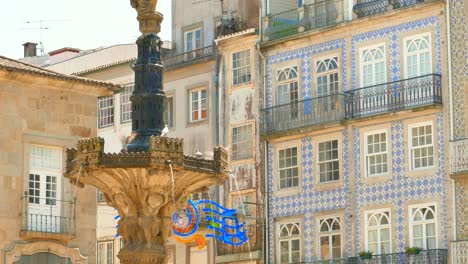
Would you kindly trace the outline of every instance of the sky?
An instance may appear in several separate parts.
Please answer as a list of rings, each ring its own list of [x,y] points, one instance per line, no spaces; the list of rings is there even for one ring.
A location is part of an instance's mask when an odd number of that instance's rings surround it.
[[[131,7],[130,0],[18,0],[10,1],[0,0],[0,55],[16,59],[23,57],[23,44],[27,42],[41,43],[40,21],[42,21],[42,41],[45,53],[65,47],[77,48],[82,50],[118,44],[134,43],[140,34],[138,27],[137,15],[136,10]],[[171,0],[159,0],[156,9],[164,15],[160,36],[164,40],[171,40]],[[42,54],[38,49],[38,55]]]

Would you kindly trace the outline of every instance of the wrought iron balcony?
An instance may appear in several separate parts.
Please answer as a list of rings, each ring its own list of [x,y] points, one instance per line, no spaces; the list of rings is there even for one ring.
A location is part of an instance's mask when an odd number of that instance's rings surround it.
[[[216,242],[217,252],[217,256],[231,255],[243,253],[247,253],[261,250],[262,245],[262,241],[259,236],[261,236],[262,232],[262,227],[263,226],[259,225],[252,224],[244,226],[246,232],[248,236],[248,241],[240,246],[234,246],[226,244],[222,242]],[[257,256],[260,257],[260,255]]]
[[[329,123],[343,120],[345,116],[344,107],[344,96],[341,94],[334,94],[327,96],[312,98],[294,102],[289,104],[285,104],[263,109],[261,111],[261,130],[262,134],[272,134],[284,131]]]
[[[318,3],[305,5],[297,9],[293,9],[270,15],[264,18],[264,27],[265,29],[263,33],[264,41],[270,41],[283,38],[294,35],[301,32],[314,30],[334,25],[343,21],[343,0],[327,0]]]
[[[450,166],[451,171],[451,175],[461,174],[462,173],[467,173],[468,175],[468,138],[464,138],[462,139],[456,140],[450,142],[451,160],[451,168]]]
[[[37,239],[54,236],[55,239],[65,241],[71,239],[75,234],[75,207],[73,201],[68,201],[58,200],[51,198],[43,198],[28,196],[26,196],[22,198],[23,200],[23,222],[20,234],[23,239]]]
[[[346,92],[346,117],[351,118],[362,117],[408,109],[442,103],[441,76],[436,74],[431,74],[422,76],[381,84],[371,86],[349,91]]]
[[[424,250],[419,253],[420,254],[410,255],[405,252],[378,255],[374,255],[369,259],[362,259],[359,257],[354,257],[338,259],[316,261],[310,262],[300,262],[294,264],[361,264],[359,263],[368,264],[378,264],[382,263],[389,264],[414,264],[418,263],[431,264],[447,264],[447,249],[433,249],[431,250]]]
[[[214,46],[213,45],[191,51],[180,54],[172,56],[164,57],[162,59],[165,69],[166,70],[174,69],[180,67],[190,65],[196,63],[202,62],[211,58],[214,58]]]
[[[452,241],[451,244],[451,256],[452,264],[466,264],[468,259],[468,240],[462,240],[458,241]]]
[[[394,10],[395,9],[406,6],[414,5],[415,4],[424,2],[424,0],[358,0],[353,7],[353,10],[359,18],[385,12],[390,9],[390,5]]]

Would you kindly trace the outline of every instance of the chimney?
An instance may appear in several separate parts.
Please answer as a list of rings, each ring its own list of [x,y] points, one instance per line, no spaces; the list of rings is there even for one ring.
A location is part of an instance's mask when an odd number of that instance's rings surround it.
[[[33,57],[37,55],[37,43],[28,42],[23,44],[24,48],[24,57]]]

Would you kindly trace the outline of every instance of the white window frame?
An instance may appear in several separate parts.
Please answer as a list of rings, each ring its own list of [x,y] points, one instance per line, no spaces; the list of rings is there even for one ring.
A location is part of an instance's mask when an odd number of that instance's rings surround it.
[[[299,77],[298,66],[294,65],[296,66],[287,67],[277,70],[276,75],[277,84],[276,89],[275,97],[276,101],[276,105],[283,105],[287,104],[296,103],[300,100],[299,97]],[[288,99],[288,103],[279,102],[282,97],[279,93],[283,94],[283,88],[287,88]],[[291,99],[291,92],[297,93],[294,99]],[[296,88],[293,92],[291,88]],[[281,77],[284,76],[284,78]]]
[[[364,134],[364,154],[365,172],[365,176],[368,177],[377,177],[387,175],[389,172],[389,164],[388,160],[389,156],[389,138],[388,133],[386,129],[381,129],[383,130],[377,130],[368,132]],[[370,169],[369,165],[369,160],[370,154],[368,152],[369,143],[368,140],[368,136],[373,136],[379,134],[383,134],[381,133],[385,133],[386,137],[385,144],[386,148],[386,152],[373,153],[370,155],[376,156],[382,155],[386,155],[385,163],[381,164],[386,164],[387,168],[388,169],[384,172],[380,173],[372,174],[369,173]]]
[[[97,202],[100,203],[107,201],[105,199],[104,193],[100,190],[100,189],[96,189],[97,191]]]
[[[324,184],[336,182],[340,181],[341,177],[341,172],[340,168],[341,164],[340,159],[340,140],[336,138],[332,138],[327,140],[322,140],[318,142],[317,143],[317,171],[318,183],[320,184]],[[320,164],[330,163],[331,162],[338,162],[338,169],[337,167],[338,175],[338,179],[335,179],[322,181],[320,176],[321,176]],[[320,145],[324,143],[330,142],[332,144],[333,141],[336,141],[337,145],[336,150],[336,157],[334,160],[333,158],[329,160],[321,160],[320,157]],[[333,149],[330,150],[333,151]]]
[[[333,253],[333,246],[332,241],[333,236],[335,236],[339,235],[340,237],[340,255],[339,259],[343,257],[343,248],[342,221],[342,217],[340,216],[326,216],[328,217],[323,217],[319,218],[317,223],[318,225],[318,252],[319,260],[326,260],[330,260],[334,258]],[[321,254],[321,248],[322,244],[321,243],[321,238],[324,237],[328,237],[329,241],[329,248],[331,249],[330,254],[330,258],[326,259],[324,259],[322,255]],[[341,229],[337,230],[321,231],[322,223],[322,221],[326,221],[329,220],[333,220],[333,222],[337,221]]]
[[[288,221],[284,221],[276,223],[276,228],[277,232],[276,233],[277,255],[277,262],[281,264],[281,242],[283,241],[287,241],[288,243],[288,254],[289,259],[288,263],[293,263],[292,256],[291,247],[292,249],[292,241],[295,240],[299,240],[299,257],[301,261],[303,256],[302,237],[303,233],[302,226],[303,224],[301,220],[292,220],[292,219]],[[281,235],[282,228],[283,226],[287,226],[289,224],[293,224],[291,225],[296,226],[299,232],[299,235],[290,235],[287,237],[282,238]],[[289,230],[289,234],[291,234],[292,228]]]
[[[422,204],[411,205],[408,207],[409,223],[409,243],[411,247],[414,247],[414,232],[413,227],[416,225],[422,225],[423,233],[423,244],[422,248],[428,251],[427,242],[427,224],[435,224],[435,248],[431,249],[437,249],[439,245],[438,224],[438,208],[436,203],[426,203]],[[414,216],[413,209],[419,210],[423,208],[427,208],[431,207],[432,205],[434,208],[433,215],[434,213],[434,219],[428,220],[414,221]]]
[[[110,240],[108,241],[98,241],[97,244],[97,263],[100,264],[113,264],[114,262],[114,241]],[[105,259],[101,259],[101,245],[104,245],[105,249]],[[109,256],[109,249],[111,249],[111,253]]]
[[[98,98],[98,126],[99,128],[103,128],[111,126],[114,124],[114,99],[113,95],[109,96],[103,97]]]
[[[200,88],[196,88],[189,90],[189,99],[190,117],[190,122],[197,122],[202,121],[207,119],[208,115],[207,109],[208,97],[208,89],[205,87],[198,87]],[[196,101],[193,101],[193,95],[194,93],[198,93],[197,101],[197,109],[193,109],[193,103]],[[198,118],[194,120],[193,116],[194,112],[198,112]],[[205,91],[205,98],[202,98],[203,91]],[[205,106],[204,108],[202,107],[203,103],[203,99],[205,102]],[[205,112],[205,117],[202,117],[202,114],[204,110]]]
[[[166,125],[170,128],[176,127],[175,126],[174,107],[174,105],[175,99],[173,95],[168,95],[167,98],[166,109],[165,113]],[[171,103],[169,103],[170,101],[171,99]]]
[[[253,157],[252,145],[253,143],[253,125],[249,123],[250,124],[245,124],[237,126],[231,128],[231,160],[238,160],[249,159]],[[236,130],[242,132],[242,135],[235,137],[236,136],[234,132]],[[239,141],[235,139],[241,140]]]
[[[241,85],[246,83],[250,83],[252,81],[251,70],[251,64],[252,66],[251,59],[251,50],[249,49],[244,49],[246,50],[242,50],[235,52],[233,52],[231,56],[232,62],[231,67],[232,65],[232,85],[235,86]],[[236,61],[238,61],[238,65],[236,67],[235,64]],[[245,54],[246,54],[246,58],[241,56]],[[237,54],[238,58],[236,60],[235,57]],[[235,78],[236,74],[237,72],[237,78],[236,76]],[[248,76],[244,79],[244,78],[245,76]]]
[[[382,209],[372,210],[365,211],[364,217],[365,235],[365,250],[368,251],[369,249],[369,241],[368,232],[371,230],[377,230],[377,243],[378,252],[373,252],[372,251],[373,255],[388,254],[392,253],[392,219],[392,212],[390,208],[386,208]],[[380,225],[376,227],[369,227],[369,221],[370,217],[376,214],[381,214],[387,212],[388,212],[388,222],[389,223],[384,226]],[[382,253],[381,251],[382,245],[381,247],[382,242],[381,237],[381,230],[385,228],[389,228],[389,246],[390,252],[388,252]]]
[[[188,52],[193,51],[199,49],[203,47],[203,39],[202,28],[196,28],[196,29],[184,31],[184,52]],[[189,40],[188,36],[191,32],[192,33],[192,37],[190,40],[192,44],[192,49],[188,49],[188,40]],[[197,43],[196,34],[198,30],[200,33],[200,38]],[[198,47],[197,44],[198,43],[199,43]]]
[[[432,121],[428,121],[426,122],[416,123],[408,125],[408,144],[410,160],[410,168],[412,171],[416,171],[430,169],[434,168],[436,160],[435,159],[435,148],[434,139],[435,127]],[[433,146],[432,147],[432,165],[424,167],[415,168],[415,164],[414,155],[413,151],[416,149],[413,145],[412,138],[413,136],[412,129],[418,127],[426,126],[428,125],[432,126],[431,127],[431,140],[432,144],[429,145],[419,146],[417,148],[424,148]]]
[[[293,145],[292,146],[284,147],[278,149],[277,152],[277,169],[278,191],[295,188],[298,188],[300,185],[301,176],[300,171],[300,153],[299,146]],[[296,168],[297,170],[297,176],[291,177],[287,177],[288,182],[289,180],[293,181],[295,177],[296,179],[297,177],[297,185],[282,187],[281,186],[281,171],[295,170],[293,169]],[[284,162],[285,166],[281,167],[280,151],[285,151],[289,149],[290,149],[291,153],[294,148],[296,149],[296,162],[295,166],[292,166],[292,160],[291,162],[291,166],[286,166],[286,159],[291,159],[294,157],[293,156],[285,158]]]
[[[432,37],[430,32],[426,32],[421,34],[410,36],[403,39],[404,51],[404,60],[405,78],[410,78],[430,74],[432,73]],[[428,36],[428,43],[429,47],[428,49],[420,50],[413,52],[408,51],[409,46],[409,42],[413,42],[424,38]],[[416,55],[417,57],[417,61],[418,65],[417,74],[413,76],[410,76],[409,72],[408,63],[408,58],[409,56],[413,56]],[[422,54],[427,52],[429,52],[429,64],[430,68],[428,72],[426,73],[421,73],[421,65],[420,61],[421,57],[421,53]]]
[[[120,94],[120,100],[121,108],[120,106],[121,112],[121,123],[124,123],[132,121],[132,104],[130,100],[130,96],[131,96],[134,90],[134,84],[132,84],[125,86],[125,87]]]
[[[316,85],[315,94],[316,97],[322,97],[332,95],[340,92],[340,76],[339,71],[340,67],[338,55],[326,56],[328,57],[321,58],[315,61],[315,87]],[[325,94],[323,91],[319,92],[319,84],[318,80],[322,77],[326,77],[326,83],[327,91]],[[335,82],[331,82],[331,76],[335,74],[337,78]],[[330,66],[333,61],[336,63],[336,68],[332,69],[331,70]],[[325,71],[318,72],[322,64],[326,69]],[[334,91],[330,91],[332,87],[331,83],[336,84],[336,88]],[[327,63],[327,59],[329,62]]]
[[[363,87],[374,86],[372,85],[382,84],[387,82],[387,58],[386,43],[380,43],[375,45],[363,47],[360,50],[360,86]],[[371,62],[364,62],[365,53],[370,51],[373,50],[381,48],[382,46],[383,58],[376,60],[375,59]],[[373,77],[372,82],[368,84],[365,84],[364,79],[364,67],[369,65],[372,65]],[[375,72],[376,74],[376,64],[381,63],[383,62],[384,67],[383,71],[384,75],[384,79],[377,82]]]

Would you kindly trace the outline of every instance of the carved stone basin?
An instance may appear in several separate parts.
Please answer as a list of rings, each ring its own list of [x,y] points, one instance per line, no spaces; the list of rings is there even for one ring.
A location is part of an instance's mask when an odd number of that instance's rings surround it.
[[[65,177],[78,186],[91,185],[96,187],[104,193],[107,203],[118,210],[120,216],[118,232],[124,239],[124,248],[120,251],[119,256],[121,263],[164,263],[167,256],[164,245],[170,232],[171,216],[176,206],[181,205],[183,197],[189,193],[196,192],[209,186],[221,183],[226,177],[223,172],[227,166],[227,152],[222,148],[214,148],[214,160],[183,155],[183,140],[173,138],[150,136],[149,150],[144,152],[124,152],[113,154],[104,153],[104,142],[103,138],[84,139],[80,140],[76,148],[67,149],[67,164]]]

